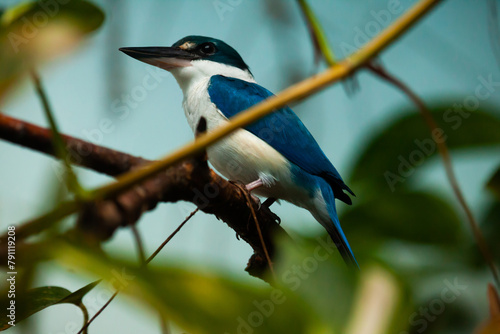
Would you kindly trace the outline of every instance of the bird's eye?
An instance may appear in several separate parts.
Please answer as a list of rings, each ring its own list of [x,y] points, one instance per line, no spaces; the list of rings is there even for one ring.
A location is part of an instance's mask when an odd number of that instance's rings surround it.
[[[217,50],[215,45],[213,44],[214,43],[208,42],[200,45],[199,49],[202,54],[206,55],[210,55],[214,54]]]

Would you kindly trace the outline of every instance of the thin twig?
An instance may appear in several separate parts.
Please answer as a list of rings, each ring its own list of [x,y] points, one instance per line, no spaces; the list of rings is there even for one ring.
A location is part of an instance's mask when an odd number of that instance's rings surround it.
[[[66,182],[69,189],[78,197],[83,197],[87,194],[78,181],[77,177],[72,168],[69,159],[69,155],[64,144],[62,137],[60,134],[49,100],[42,83],[39,75],[35,69],[31,69],[30,73],[35,86],[36,91],[41,101],[43,107],[44,113],[52,131],[52,139],[57,157],[61,160],[65,168],[66,174]]]
[[[306,21],[309,32],[314,45],[315,54],[315,58],[318,59],[318,53],[323,56],[324,60],[328,63],[329,66],[334,66],[336,63],[333,51],[330,47],[323,29],[322,28],[319,21],[310,7],[306,0],[298,0],[299,5]]]
[[[488,3],[489,10],[488,11],[488,29],[490,40],[490,45],[492,49],[498,67],[500,67],[500,33],[499,29],[497,1],[495,0],[489,0]]]
[[[253,219],[255,223],[256,227],[262,246],[266,259],[267,263],[268,261],[269,268],[275,282],[276,282],[276,276],[270,256],[265,242],[262,233],[260,226],[253,207],[253,202],[249,193],[246,189],[245,187],[238,183],[233,183],[240,188],[246,198],[249,207],[252,214]]]
[[[155,251],[147,260],[141,261],[141,265],[145,266],[154,259],[154,258],[165,246],[180,230],[200,209],[196,208],[168,237]],[[112,301],[117,295],[121,291],[118,288],[110,298],[98,311],[80,330],[77,334],[82,334],[88,327],[104,310]],[[137,230],[133,224],[131,228],[135,237],[141,259],[145,258],[141,239],[139,234]],[[162,319],[162,327],[166,328],[163,322],[163,316]]]
[[[470,226],[479,249],[491,271],[497,286],[500,286],[500,282],[498,272],[486,242],[477,222],[469,206],[466,201],[455,174],[452,164],[449,150],[445,142],[439,139],[435,131],[439,127],[422,99],[417,95],[404,83],[389,73],[381,66],[370,63],[367,66],[372,72],[396,87],[408,97],[417,107],[430,131],[434,141],[438,147],[438,151],[443,161],[447,177],[455,195],[466,214]]]
[[[130,227],[134,237],[134,239],[136,243],[139,259],[141,266],[145,266],[147,264],[146,261],[144,248],[143,243],[136,225],[132,224]]]
[[[315,62],[317,63],[320,55],[325,60],[328,66],[333,66],[337,63],[335,59],[333,49],[331,48],[325,33],[318,19],[306,0],[297,0],[302,13],[306,21],[307,27],[314,46]],[[346,94],[351,95],[359,89],[359,84],[355,76],[351,76],[344,79],[343,84]]]
[[[120,290],[116,290],[112,296],[110,298],[96,313],[80,330],[77,334],[82,334],[89,326],[104,310],[114,299],[118,294]]]
[[[162,333],[163,334],[170,334],[171,332],[169,327],[169,323],[167,319],[164,318],[162,314],[159,310],[160,322]]]
[[[83,302],[80,302],[78,306],[79,306],[83,313],[84,318],[83,321],[84,327],[86,323],[89,322],[89,316],[88,311],[86,307]],[[82,334],[87,334],[88,332],[88,328],[83,328],[82,326],[83,331]]]
[[[149,264],[155,257],[166,245],[180,230],[199,210],[199,208],[196,208],[195,210],[188,215],[182,223],[178,226],[176,230],[174,230],[171,234],[155,251],[146,261],[146,264]]]
[[[133,223],[130,227],[135,239],[139,256],[141,267],[144,267],[144,270],[147,271],[147,264],[142,239],[140,236],[137,226]],[[168,334],[169,332],[168,326],[168,322],[165,318],[160,310],[158,310],[158,314],[160,319],[160,324],[162,331],[163,334]]]

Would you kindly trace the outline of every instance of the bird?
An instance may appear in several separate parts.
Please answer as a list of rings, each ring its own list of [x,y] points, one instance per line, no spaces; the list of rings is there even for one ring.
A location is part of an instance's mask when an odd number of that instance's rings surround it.
[[[340,224],[336,209],[335,199],[352,204],[349,194],[355,196],[353,192],[344,182],[339,173],[324,153],[315,139],[296,114],[286,106],[246,127],[239,129],[207,148],[208,160],[216,170],[229,180],[244,183],[248,191],[256,195],[274,200],[283,200],[308,210],[317,221],[324,227],[335,244],[344,261],[350,266],[360,268]],[[228,123],[232,117],[274,95],[269,90],[257,84],[249,67],[235,49],[223,41],[215,38],[194,35],[182,38],[170,47],[126,47],[118,49],[127,55],[145,63],[167,70],[174,76],[183,93],[183,108],[188,122],[194,133],[201,118],[205,118],[207,132]]]

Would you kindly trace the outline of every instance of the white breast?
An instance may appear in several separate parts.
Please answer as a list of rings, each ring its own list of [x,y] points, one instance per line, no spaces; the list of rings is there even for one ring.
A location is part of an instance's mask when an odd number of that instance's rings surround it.
[[[297,187],[293,181],[290,169],[290,163],[286,158],[264,141],[244,129],[240,129],[211,146],[207,150],[209,160],[216,170],[231,181],[238,181],[247,184],[260,178],[266,186],[255,190],[255,194],[268,197],[274,197],[292,202],[303,207],[301,202],[309,199],[308,193],[302,188]],[[200,63],[204,66],[193,66],[176,71],[172,71],[184,93],[183,107],[190,127],[195,132],[200,118],[204,117],[207,122],[207,132],[229,121],[211,101],[208,92],[208,86],[212,71],[211,67],[207,67],[205,63]],[[248,72],[242,73],[226,73],[234,77],[249,81],[255,82]],[[213,66],[219,66],[212,70],[223,71],[218,64]]]
[[[207,149],[208,158],[213,167],[229,180],[238,181],[247,184],[260,178],[266,186],[254,191],[255,194],[267,197],[274,197],[286,200],[299,197],[297,191],[302,193],[302,189],[298,189],[293,182],[290,170],[290,164],[286,158],[268,144],[256,136],[244,129],[239,129]],[[227,118],[219,111],[209,98],[207,87],[209,79],[199,81],[197,85],[193,85],[190,90],[186,92],[183,103],[184,110],[189,124],[194,133],[200,117],[205,117],[207,124],[207,132],[228,122]]]

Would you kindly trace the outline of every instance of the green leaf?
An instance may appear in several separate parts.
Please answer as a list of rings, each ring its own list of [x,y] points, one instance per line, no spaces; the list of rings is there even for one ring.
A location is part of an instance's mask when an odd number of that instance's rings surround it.
[[[456,245],[460,242],[462,234],[461,223],[454,210],[449,204],[438,197],[428,193],[406,192],[400,192],[394,193],[384,193],[377,197],[369,199],[344,212],[340,219],[347,235],[354,240],[363,240],[363,244],[377,243],[394,239],[415,243],[426,244]]]
[[[19,26],[26,29],[20,31],[25,33],[25,38],[30,38],[27,33],[29,28],[34,29],[33,35],[35,35],[37,30],[41,32],[42,30],[47,28],[47,25],[55,23],[60,24],[66,24],[69,26],[76,27],[80,33],[89,33],[99,28],[104,21],[105,15],[100,9],[89,1],[81,0],[75,0],[64,3],[58,1],[44,0],[39,1],[25,2],[13,7],[8,8],[3,13],[1,17],[1,23],[3,27],[13,28]]]
[[[345,266],[334,244],[326,234],[314,239],[301,239],[299,243],[289,240],[282,240],[279,244],[279,257],[275,265],[276,274],[282,284],[302,298],[330,328],[334,328],[336,332],[341,333],[351,313],[359,280],[359,273]]]
[[[487,185],[487,186],[500,200],[500,168],[498,168],[498,169],[489,181]]]
[[[81,305],[83,297],[102,281],[103,280],[97,280],[93,282],[92,282],[67,296],[60,300],[59,303],[69,303],[73,304],[77,306]]]
[[[410,309],[403,304],[408,302],[407,288],[392,272],[379,266],[366,265],[364,275],[359,279],[359,272],[354,271],[342,264],[336,265],[334,260],[337,255],[335,245],[324,240],[311,240],[299,245],[290,242],[280,247],[282,257],[276,261],[275,271],[278,283],[273,288],[256,279],[242,283],[217,273],[200,272],[192,268],[188,270],[168,266],[152,267],[144,270],[130,263],[116,260],[110,261],[75,243],[50,244],[54,249],[51,253],[58,262],[71,266],[78,262],[78,268],[114,281],[122,293],[161,311],[164,316],[181,327],[183,331],[193,334],[200,333],[302,333],[343,333],[348,323],[362,319],[374,314],[370,308],[364,307],[367,298],[371,299],[370,307],[378,308],[377,298],[384,298],[384,311],[374,313],[382,317],[375,322],[385,323],[384,332],[392,332],[389,328],[402,319],[408,319]]]
[[[98,255],[94,255],[89,249],[73,244],[64,244],[53,245],[59,250],[53,252],[54,259],[71,266],[78,262],[79,269],[94,273],[109,281],[113,280],[123,293],[160,310],[166,317],[191,334],[202,333],[233,333],[244,332],[273,333],[313,333],[315,329],[322,328],[322,324],[302,299],[284,287],[277,290],[257,280],[244,284],[215,273],[207,273],[171,267],[150,267],[146,271],[130,263],[116,261],[112,263]]]
[[[16,302],[16,315],[15,322],[16,324],[36,313],[46,308],[54,305],[68,303],[73,304],[81,308],[86,320],[88,317],[87,311],[82,302],[82,298],[100,282],[99,280],[89,284],[73,293],[64,288],[55,286],[48,286],[36,288],[29,290],[20,299],[21,301],[18,305]],[[3,316],[0,320],[0,332],[11,327],[8,323],[10,319]]]
[[[484,216],[481,220],[480,227],[482,231],[485,241],[491,253],[493,259],[500,259],[500,243],[498,242],[498,238],[500,234],[500,201],[494,201],[483,209]],[[478,248],[476,244],[471,245],[471,249],[472,248],[468,255],[470,255],[473,263],[479,267],[484,267],[485,263],[484,258]]]
[[[4,9],[1,14],[0,19],[0,24],[5,27],[7,27],[13,22],[17,19],[19,19],[36,5],[36,3],[34,2],[23,2],[15,6]]]
[[[0,98],[27,69],[72,49],[88,34],[101,26],[104,20],[104,14],[99,8],[87,1],[77,0],[70,1],[63,4],[57,1],[43,0],[42,1],[25,3],[6,9],[0,17],[0,70]]]
[[[71,292],[65,288],[54,286],[46,286],[28,290],[22,298],[22,303],[16,301],[16,312],[15,323],[18,323],[30,316],[50,306],[57,304],[62,299],[71,294]],[[0,320],[0,332],[11,327],[8,323],[10,319],[3,316]]]
[[[372,139],[360,155],[356,162],[350,179],[354,183],[365,186],[378,196],[381,191],[392,191],[406,187],[407,179],[411,177],[419,166],[431,156],[437,156],[437,147],[433,140],[418,111],[413,111],[395,120]],[[455,112],[451,107],[455,102],[451,102],[445,107],[437,107],[432,110],[433,115],[443,133],[442,137],[450,149],[481,147],[500,144],[500,120],[498,112],[486,109],[473,112]],[[356,185],[350,188],[356,189]]]
[[[347,267],[339,255],[335,245],[327,234],[314,239],[302,239],[299,244],[296,240],[283,240],[280,244],[279,252],[280,256],[275,267],[276,273],[281,282],[301,298],[321,319],[320,323],[327,323],[328,333],[362,333],[367,323],[378,328],[379,333],[398,333],[408,325],[406,321],[411,313],[411,298],[409,293],[410,287],[394,272],[383,265],[369,261],[360,262],[361,270],[357,271]],[[383,308],[378,307],[381,299],[386,301]]]

